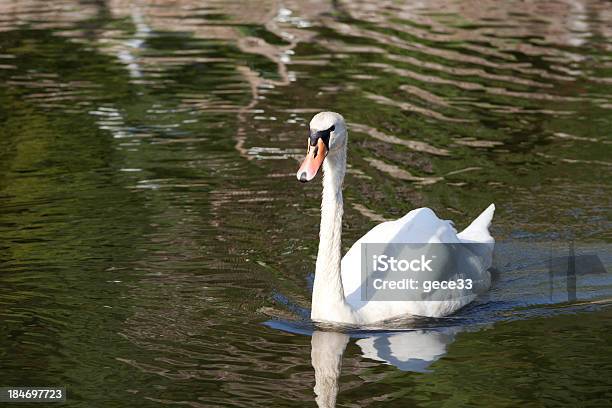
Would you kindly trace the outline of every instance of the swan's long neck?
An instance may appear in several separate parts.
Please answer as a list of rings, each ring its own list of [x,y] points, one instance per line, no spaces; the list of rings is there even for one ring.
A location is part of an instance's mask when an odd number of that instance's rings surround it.
[[[311,316],[313,320],[346,321],[350,308],[346,305],[340,271],[341,267],[341,242],[343,207],[342,185],[346,169],[346,147],[328,155],[323,164],[323,190],[321,212],[320,238],[313,291],[312,308]]]

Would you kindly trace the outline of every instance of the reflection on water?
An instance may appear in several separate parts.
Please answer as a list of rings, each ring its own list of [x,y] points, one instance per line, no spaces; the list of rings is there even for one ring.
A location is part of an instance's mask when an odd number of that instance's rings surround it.
[[[371,335],[360,334],[364,337],[356,341],[364,358],[392,365],[403,371],[427,372],[427,367],[445,354],[448,345],[453,341],[456,330],[447,329],[443,331],[433,330],[419,330]],[[311,348],[311,355],[312,365],[315,371],[315,382],[314,391],[318,407],[335,407],[339,386],[338,382],[340,377],[342,365],[342,357],[349,339],[349,334],[339,332],[321,331],[314,331],[312,335]]]
[[[498,243],[496,255],[495,268],[498,280],[491,293],[453,316],[440,319],[401,319],[381,323],[368,329],[347,327],[314,327],[310,324],[276,319],[265,323],[269,327],[291,333],[311,336],[311,359],[315,372],[315,383],[314,390],[318,407],[334,407],[341,386],[342,358],[349,339],[353,338],[363,359],[393,366],[402,371],[425,373],[435,372],[429,367],[445,355],[459,334],[493,329],[493,324],[508,320],[523,319],[554,314],[583,312],[609,303],[612,290],[612,280],[607,270],[612,264],[611,251],[607,248],[593,246],[577,249],[573,242],[566,248],[558,243],[546,243],[523,245]]]
[[[339,387],[338,382],[342,365],[342,357],[349,339],[348,335],[343,333],[319,331],[315,331],[312,335],[312,348],[311,353],[312,365],[315,371],[315,382],[314,393],[317,395],[316,400],[319,407],[335,407]]]
[[[447,347],[453,340],[454,331],[450,329],[443,330],[431,330],[427,331],[419,330],[377,336],[361,339],[356,342],[361,349],[364,357],[393,365],[403,371],[409,371],[424,372],[430,364],[437,360],[445,354]]]
[[[552,310],[552,314],[583,312],[597,307],[602,303],[609,303],[612,289],[612,280],[604,263],[612,265],[611,251],[607,248],[595,247],[578,250],[572,241],[567,248],[559,247],[558,243],[520,245],[499,243],[496,254],[495,270],[498,275],[498,281],[491,293],[453,316],[440,319],[400,319],[381,323],[368,329],[347,327],[329,327],[317,328],[308,323],[296,323],[292,321],[272,320],[265,323],[269,327],[291,333],[311,336],[311,359],[315,372],[315,383],[314,390],[318,407],[334,407],[339,390],[343,355],[350,338],[354,339],[362,358],[393,366],[402,371],[431,373],[430,366],[445,355],[449,347],[461,332],[475,332],[492,329],[493,323],[508,320],[531,318],[551,315],[551,306],[560,305],[560,309]],[[562,253],[568,254],[564,256],[554,256]],[[605,255],[602,260],[597,253]]]
[[[532,405],[539,399],[560,405],[580,400],[609,401],[610,355],[610,197],[612,81],[612,9],[600,0],[520,2],[464,1],[405,2],[333,1],[150,1],[0,0],[0,333],[0,379],[6,384],[67,385],[68,405],[149,406],[313,406],[313,384],[320,404],[360,406],[401,405],[505,406]],[[325,109],[341,111],[350,126],[349,167],[345,185],[345,248],[380,220],[398,217],[415,207],[428,206],[463,227],[470,215],[494,201],[498,207],[493,232],[510,264],[498,263],[498,278],[489,294],[450,319],[432,322],[399,322],[372,332],[315,330],[306,322],[318,229],[319,186],[295,184],[293,172],[303,149],[307,123],[314,112]],[[574,240],[576,258],[594,242],[606,273],[581,273],[546,263],[551,247],[529,246],[534,242],[552,242],[565,249]]]

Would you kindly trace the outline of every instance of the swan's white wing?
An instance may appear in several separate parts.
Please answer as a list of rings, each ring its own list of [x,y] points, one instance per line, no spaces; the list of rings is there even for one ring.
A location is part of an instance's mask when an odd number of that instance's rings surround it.
[[[400,219],[381,223],[368,232],[357,241],[353,245],[342,260],[341,271],[345,295],[354,293],[361,286],[361,243],[459,243],[457,233],[450,221],[439,219],[430,208],[420,208],[411,211]]]
[[[367,314],[367,321],[382,320],[405,314],[410,314],[428,316],[442,316],[453,312],[470,301],[464,299],[456,301],[452,300],[440,302],[402,302],[398,301],[380,302],[362,302],[361,297],[361,243],[449,243],[476,242],[491,243],[490,248],[486,249],[487,254],[478,254],[485,258],[484,262],[476,263],[473,272],[474,276],[480,278],[484,274],[488,275],[487,270],[490,266],[490,262],[493,246],[493,239],[488,232],[488,227],[495,207],[491,205],[464,231],[459,236],[450,221],[440,219],[430,208],[421,208],[413,210],[398,220],[381,223],[367,233],[356,242],[342,259],[341,268],[342,281],[346,300],[353,308]]]
[[[491,223],[495,209],[495,205],[491,204],[488,208],[483,211],[470,225],[457,235],[462,242],[468,242],[487,243],[494,244],[494,239],[490,234],[488,229]]]
[[[461,242],[468,243],[486,244],[473,246],[471,248],[478,253],[481,258],[481,262],[486,269],[490,268],[492,264],[493,251],[495,242],[494,238],[490,234],[488,229],[491,223],[495,209],[495,205],[491,204],[488,208],[483,211],[470,225],[457,235]]]

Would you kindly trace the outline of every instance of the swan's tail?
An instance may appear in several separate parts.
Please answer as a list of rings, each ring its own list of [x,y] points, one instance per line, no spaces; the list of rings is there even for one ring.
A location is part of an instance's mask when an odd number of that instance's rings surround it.
[[[488,230],[492,220],[496,206],[492,203],[488,208],[483,211],[470,225],[457,235],[463,241],[467,241],[489,243],[494,243],[494,240],[491,236]]]

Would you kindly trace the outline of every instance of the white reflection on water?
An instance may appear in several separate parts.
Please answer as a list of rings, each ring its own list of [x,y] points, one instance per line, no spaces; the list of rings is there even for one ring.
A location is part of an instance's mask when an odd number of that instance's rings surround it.
[[[609,271],[612,266],[612,252],[607,244],[582,244],[553,242],[535,243],[504,243],[497,244],[495,262],[497,279],[491,291],[455,315],[441,319],[405,318],[382,322],[375,326],[361,327],[326,325],[304,321],[272,320],[265,322],[265,326],[291,333],[311,336],[311,362],[315,372],[315,383],[314,390],[319,407],[334,407],[340,387],[343,356],[351,338],[359,348],[362,359],[393,366],[402,371],[426,373],[433,371],[432,365],[446,354],[450,346],[461,332],[479,331],[499,321],[529,318],[553,314],[570,313],[587,308],[609,305],[612,280]],[[307,310],[295,310],[298,314],[305,317],[309,314]]]
[[[437,330],[418,330],[402,332],[382,333],[371,335],[365,335],[356,341],[364,358],[377,361],[394,366],[403,371],[426,372],[428,367],[446,353],[448,347],[454,340],[456,335],[461,329],[456,327]],[[347,333],[317,330],[312,333],[311,346],[311,360],[315,373],[315,383],[314,390],[318,406],[322,408],[329,408],[335,406],[339,388],[339,380],[342,369],[342,358],[350,337]]]

